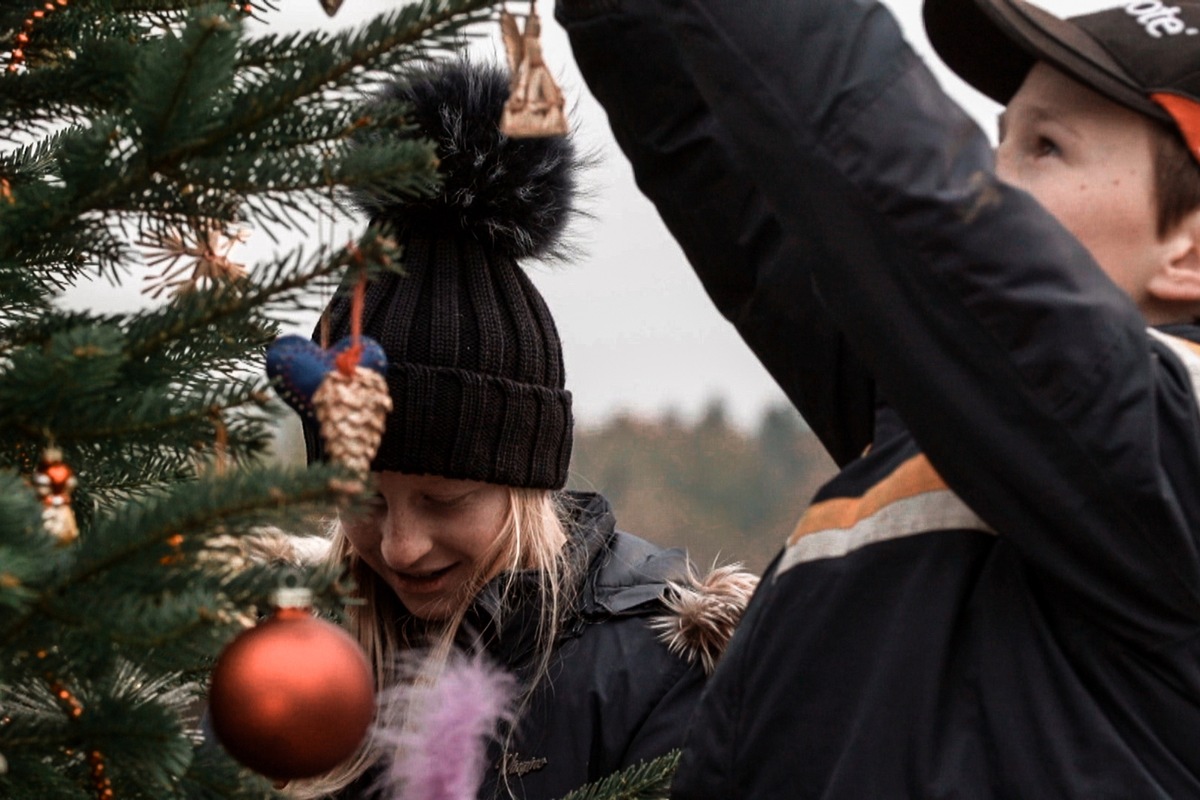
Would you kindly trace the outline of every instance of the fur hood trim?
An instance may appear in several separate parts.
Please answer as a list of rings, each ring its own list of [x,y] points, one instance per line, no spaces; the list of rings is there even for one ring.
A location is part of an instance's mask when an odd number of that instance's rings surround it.
[[[650,624],[671,651],[692,663],[699,661],[707,675],[711,675],[726,647],[758,583],[758,577],[742,569],[739,563],[714,569],[702,578],[694,573],[683,581],[671,581],[663,601],[669,612],[653,619]]]

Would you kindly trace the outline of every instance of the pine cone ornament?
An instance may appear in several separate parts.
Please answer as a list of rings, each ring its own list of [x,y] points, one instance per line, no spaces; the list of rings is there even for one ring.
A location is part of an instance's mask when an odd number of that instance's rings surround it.
[[[368,337],[346,337],[329,349],[323,349],[306,338],[289,334],[276,340],[267,352],[267,372],[281,398],[305,419],[317,422],[328,454],[333,459],[359,474],[366,474],[381,441],[392,403],[386,381],[387,359],[380,345]]]
[[[356,366],[349,375],[337,369],[328,374],[312,397],[326,451],[334,461],[342,464],[357,474],[366,474],[382,439],[387,415],[393,407],[384,376],[370,369]]]

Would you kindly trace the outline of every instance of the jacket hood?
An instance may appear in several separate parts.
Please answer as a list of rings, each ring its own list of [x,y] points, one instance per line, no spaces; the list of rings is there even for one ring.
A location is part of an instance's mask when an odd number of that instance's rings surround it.
[[[710,673],[723,651],[759,579],[734,564],[700,576],[681,548],[662,549],[634,535],[618,531],[610,502],[598,493],[569,491],[562,495],[571,524],[568,558],[583,577],[572,617],[563,625],[563,640],[580,635],[588,625],[616,617],[646,617],[665,645],[677,655],[692,663],[699,662]],[[538,580],[535,571],[495,578],[478,596],[463,623],[496,659],[511,666],[521,665],[536,647]]]
[[[599,495],[573,494],[574,499],[584,502],[581,508],[582,519],[593,519],[611,538],[610,546],[599,550],[600,563],[593,563],[583,600],[584,613],[600,617],[631,615],[650,615],[650,624],[670,651],[691,663],[700,662],[706,674],[711,674],[725,649],[758,583],[758,577],[734,564],[716,568],[706,574],[699,573],[681,548],[662,549],[633,535],[616,530],[609,502]]]

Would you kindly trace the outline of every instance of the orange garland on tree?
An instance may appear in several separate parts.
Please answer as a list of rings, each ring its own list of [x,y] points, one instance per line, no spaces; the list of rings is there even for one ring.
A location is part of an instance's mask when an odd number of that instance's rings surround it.
[[[7,69],[9,73],[18,72],[25,61],[25,49],[30,41],[30,35],[35,25],[45,17],[47,13],[51,13],[60,8],[68,6],[69,0],[55,0],[55,2],[46,2],[42,9],[33,11],[23,22],[21,32],[16,35],[14,47],[10,53],[10,62]]]
[[[10,52],[10,61],[6,71],[13,73],[19,72],[26,60],[25,49],[30,41],[30,34],[37,23],[44,19],[47,13],[51,13],[60,8],[65,8],[71,0],[46,1],[42,8],[35,11],[23,21],[21,31],[16,35],[13,48]],[[230,2],[229,7],[238,11],[245,16],[251,16],[254,10],[252,4],[248,2],[240,4],[236,2]]]

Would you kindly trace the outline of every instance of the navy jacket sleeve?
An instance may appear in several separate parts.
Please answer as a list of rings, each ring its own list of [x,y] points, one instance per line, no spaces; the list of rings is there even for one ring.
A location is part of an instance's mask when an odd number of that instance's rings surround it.
[[[675,44],[658,19],[661,10],[656,3],[630,3],[620,18],[604,13],[615,4],[604,0],[559,5],[558,14],[569,32],[574,52],[590,88],[606,110],[616,140],[632,164],[638,186],[652,200],[721,313],[730,320],[815,431],[834,459],[841,465],[858,456],[872,437],[873,383],[814,293],[808,250],[785,240],[778,220],[749,176],[736,165],[732,148],[683,65]],[[779,334],[780,324],[787,326],[789,336]]]
[[[610,22],[604,55],[580,59],[581,67],[597,82],[660,60],[623,45],[622,27],[646,15],[632,6],[653,6],[701,102],[782,230],[782,252],[801,254],[777,268],[804,271],[826,310],[946,481],[987,523],[1017,546],[1031,569],[1069,592],[1083,610],[1121,634],[1158,643],[1194,635],[1200,616],[1200,499],[1200,430],[1192,388],[1178,359],[1150,337],[1136,307],[1099,269],[1082,246],[1029,196],[996,180],[989,145],[973,123],[945,95],[906,44],[888,11],[868,0],[608,0]],[[775,310],[762,324],[780,342],[802,342],[808,330],[800,315]],[[794,396],[790,381],[821,381],[825,376],[774,372]],[[730,262],[713,267],[730,273],[762,265]],[[625,82],[623,92],[645,92],[637,82]]]
[[[661,686],[653,704],[642,720],[633,739],[621,759],[621,769],[649,761],[681,747],[683,742],[683,735],[697,705],[706,681],[706,677],[700,665],[678,662]]]

